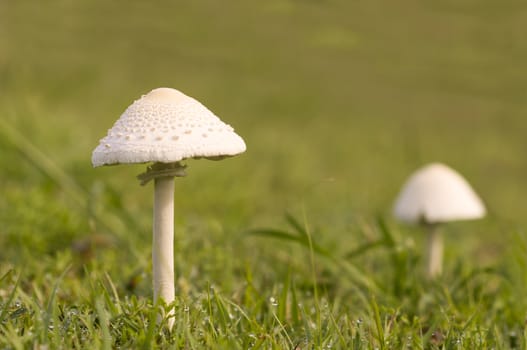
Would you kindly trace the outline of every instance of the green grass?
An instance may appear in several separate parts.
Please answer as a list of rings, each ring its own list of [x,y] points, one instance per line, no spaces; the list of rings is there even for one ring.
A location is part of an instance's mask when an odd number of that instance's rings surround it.
[[[275,0],[259,2],[197,0],[192,2],[86,1],[53,0],[43,5],[28,0],[0,1],[0,303],[0,349],[53,348],[314,349],[526,349],[527,246],[525,204],[527,196],[526,121],[527,46],[524,39],[527,5],[515,0],[493,1],[297,1]],[[172,306],[152,305],[151,274],[151,236],[152,186],[140,187],[134,176],[144,171],[144,164],[92,169],[89,156],[100,138],[131,102],[154,87],[171,86],[197,98],[238,131],[248,143],[247,154],[219,162],[189,160],[188,177],[176,180],[176,300]],[[444,276],[434,282],[423,278],[424,235],[416,228],[399,225],[391,217],[391,205],[403,181],[415,168],[432,161],[443,161],[464,174],[485,201],[490,215],[479,222],[455,223],[443,227],[446,249]],[[155,320],[162,307],[174,307],[176,322],[172,333]]]

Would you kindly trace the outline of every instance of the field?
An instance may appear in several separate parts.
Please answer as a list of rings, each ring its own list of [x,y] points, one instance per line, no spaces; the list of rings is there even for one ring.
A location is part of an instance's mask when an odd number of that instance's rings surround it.
[[[527,5],[519,0],[404,1],[278,0],[260,1],[123,1],[53,0],[43,4],[28,0],[0,0],[0,305],[0,349],[103,348],[266,349],[527,349],[527,201],[527,40]],[[246,140],[248,150],[242,155],[220,161],[188,160],[188,177],[176,179],[175,229],[176,279],[175,325],[171,333],[156,319],[160,306],[152,305],[151,269],[152,185],[142,187],[134,177],[145,170],[145,164],[91,168],[91,152],[126,107],[152,88],[171,86],[201,101]],[[484,201],[489,214],[482,220],[444,224],[445,264],[443,276],[431,281],[423,273],[425,236],[420,228],[398,223],[392,216],[393,201],[410,173],[428,162],[445,162],[465,176]]]

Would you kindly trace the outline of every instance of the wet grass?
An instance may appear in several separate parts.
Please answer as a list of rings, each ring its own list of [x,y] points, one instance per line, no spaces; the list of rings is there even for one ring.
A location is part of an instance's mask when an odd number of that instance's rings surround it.
[[[385,349],[518,349],[526,347],[527,243],[524,199],[527,195],[525,94],[527,51],[524,39],[527,6],[518,1],[409,2],[267,1],[263,3],[199,1],[151,5],[142,2],[54,1],[43,7],[28,1],[0,1],[0,183],[0,348],[66,348]],[[201,100],[242,135],[248,144],[247,154],[220,162],[188,161],[189,176],[176,182],[176,258],[177,299],[173,305],[151,305],[151,186],[140,187],[134,176],[145,170],[143,165],[91,169],[90,156],[99,139],[132,100],[158,86],[173,86]],[[423,236],[419,229],[400,225],[391,218],[391,204],[406,176],[425,162],[444,161],[467,177],[488,206],[489,216],[482,221],[445,225],[445,274],[435,282],[423,278]],[[155,321],[159,312],[173,306],[176,320],[173,333]]]

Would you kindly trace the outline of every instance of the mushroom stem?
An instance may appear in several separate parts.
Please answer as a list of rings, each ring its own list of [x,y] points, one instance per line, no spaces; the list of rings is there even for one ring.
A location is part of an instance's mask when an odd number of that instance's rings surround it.
[[[167,177],[158,177],[154,179],[154,202],[153,243],[153,274],[154,296],[154,304],[157,304],[158,300],[162,299],[165,303],[169,304],[173,302],[175,298],[174,275],[174,176]],[[170,318],[169,323],[171,328],[174,319]]]
[[[427,273],[428,277],[432,279],[438,276],[442,273],[443,247],[443,241],[441,233],[436,224],[427,224],[427,265]]]

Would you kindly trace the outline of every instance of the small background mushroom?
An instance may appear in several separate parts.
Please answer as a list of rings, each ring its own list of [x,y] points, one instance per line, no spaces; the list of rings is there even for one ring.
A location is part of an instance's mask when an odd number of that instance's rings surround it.
[[[434,277],[442,273],[443,244],[441,234],[437,228],[440,223],[453,221],[477,219],[485,216],[486,212],[484,205],[481,200],[468,183],[461,175],[446,165],[439,163],[433,163],[419,169],[413,173],[404,185],[396,200],[394,208],[394,216],[401,221],[413,224],[419,224],[425,227],[427,231],[427,249],[426,253],[427,263],[427,276]]]

